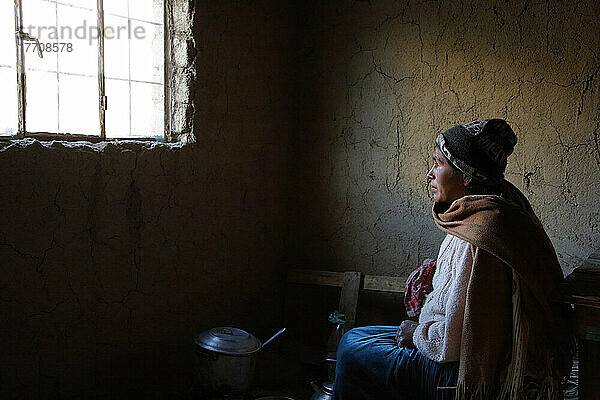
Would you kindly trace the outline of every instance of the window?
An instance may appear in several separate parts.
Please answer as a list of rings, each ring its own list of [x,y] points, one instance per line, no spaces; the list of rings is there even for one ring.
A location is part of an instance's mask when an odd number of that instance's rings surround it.
[[[3,89],[0,99],[0,136],[16,138],[28,137],[93,139],[134,138],[170,138],[170,88],[168,84],[171,80],[170,53],[170,0],[13,0],[1,0],[0,8],[0,85]]]

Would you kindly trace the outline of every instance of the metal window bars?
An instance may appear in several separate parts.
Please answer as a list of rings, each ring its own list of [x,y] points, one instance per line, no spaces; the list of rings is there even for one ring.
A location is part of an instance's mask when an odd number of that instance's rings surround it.
[[[99,99],[98,104],[100,127],[100,135],[92,135],[61,133],[37,132],[28,132],[26,124],[26,113],[27,103],[24,43],[29,42],[35,43],[39,56],[43,59],[43,53],[38,39],[23,31],[23,13],[22,0],[14,0],[17,71],[18,121],[17,138],[34,137],[40,139],[83,140],[96,141],[106,141],[106,130],[105,125],[106,111],[108,107],[108,99],[105,92],[104,59],[104,11],[103,0],[97,0],[98,57],[98,87]],[[164,81],[164,131],[163,140],[173,141],[171,115],[172,106],[171,95],[171,89],[173,74],[171,64],[171,54],[172,46],[171,39],[173,31],[172,20],[173,13],[172,8],[172,0],[164,0]],[[132,137],[111,138],[111,139],[124,140],[130,139],[139,140],[149,140],[156,141],[157,138]]]

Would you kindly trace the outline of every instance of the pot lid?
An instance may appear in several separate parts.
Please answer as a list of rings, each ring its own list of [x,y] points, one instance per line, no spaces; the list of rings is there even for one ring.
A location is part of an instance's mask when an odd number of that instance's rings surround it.
[[[198,335],[195,339],[195,343],[202,348],[218,353],[236,356],[248,355],[257,351],[261,348],[261,342],[254,336],[241,329],[229,327],[217,327],[204,332]]]

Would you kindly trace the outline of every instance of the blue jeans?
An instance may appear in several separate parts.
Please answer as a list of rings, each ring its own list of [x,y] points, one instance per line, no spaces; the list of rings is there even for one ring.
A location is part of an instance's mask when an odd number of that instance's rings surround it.
[[[449,400],[454,398],[455,389],[437,389],[438,386],[456,386],[459,362],[438,363],[427,358],[416,349],[398,346],[395,337],[398,327],[390,326],[370,326],[352,329],[343,336],[338,348],[334,393],[334,400],[427,400],[432,399]]]

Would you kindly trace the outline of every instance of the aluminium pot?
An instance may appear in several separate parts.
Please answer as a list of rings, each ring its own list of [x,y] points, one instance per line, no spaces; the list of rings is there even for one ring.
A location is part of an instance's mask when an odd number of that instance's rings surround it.
[[[325,382],[319,385],[316,381],[311,381],[311,385],[314,391],[313,395],[311,396],[311,400],[333,400],[333,382]]]
[[[194,375],[194,384],[196,388],[205,393],[218,394],[227,394],[244,393],[249,390],[253,382],[257,351],[261,349],[262,345],[259,339],[241,329],[229,327],[217,327],[202,333],[195,338],[196,348]]]

